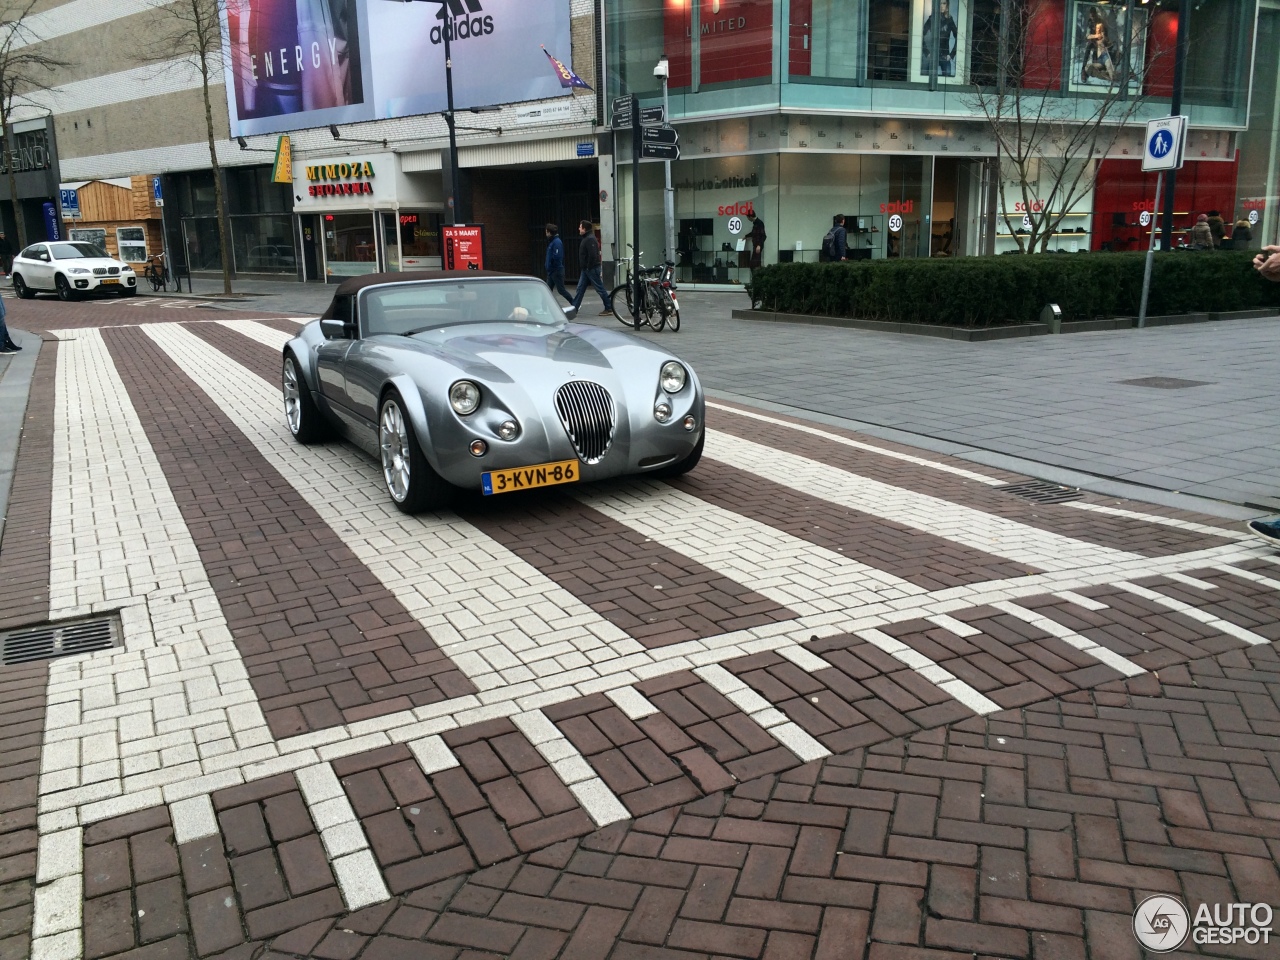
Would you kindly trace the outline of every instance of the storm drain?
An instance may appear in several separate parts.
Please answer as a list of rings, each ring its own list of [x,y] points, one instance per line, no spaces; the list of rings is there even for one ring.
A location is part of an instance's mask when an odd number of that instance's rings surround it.
[[[0,644],[3,665],[15,665],[98,651],[122,645],[119,620],[116,615],[26,627],[0,632]]]
[[[1213,385],[1209,382],[1169,377],[1155,376],[1119,381],[1120,384],[1159,389],[1186,389],[1206,385]]]
[[[1007,493],[1040,503],[1053,504],[1080,500],[1083,496],[1079,489],[1059,485],[1044,481],[1025,481],[1017,483],[1004,485],[996,488],[1002,492]]]

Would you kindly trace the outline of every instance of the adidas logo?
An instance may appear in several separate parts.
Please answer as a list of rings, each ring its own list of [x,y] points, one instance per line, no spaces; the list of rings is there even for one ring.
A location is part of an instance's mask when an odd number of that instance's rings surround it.
[[[493,16],[484,14],[480,0],[444,0],[435,18],[442,23],[432,28],[430,38],[433,44],[443,43],[443,31],[448,29],[450,42],[492,34],[494,30]],[[449,12],[446,20],[446,7]]]

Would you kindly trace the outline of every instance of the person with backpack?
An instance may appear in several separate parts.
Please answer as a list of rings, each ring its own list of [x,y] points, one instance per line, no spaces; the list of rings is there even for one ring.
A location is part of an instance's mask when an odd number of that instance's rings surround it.
[[[847,234],[844,215],[836,213],[833,217],[833,225],[823,239],[819,257],[820,262],[839,262],[847,260]]]
[[[545,226],[545,232],[548,242],[545,259],[545,270],[548,285],[553,292],[557,292],[569,302],[573,302],[573,296],[566,290],[564,282],[565,275],[564,252],[563,242],[559,236],[558,225],[548,222]]]

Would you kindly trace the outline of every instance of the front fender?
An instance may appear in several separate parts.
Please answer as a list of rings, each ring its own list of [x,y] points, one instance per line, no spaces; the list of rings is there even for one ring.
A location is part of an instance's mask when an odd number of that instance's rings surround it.
[[[397,391],[402,399],[405,414],[408,418],[423,454],[434,469],[439,470],[439,462],[432,440],[427,416],[420,389],[408,374],[398,374],[389,378],[382,389],[382,397],[387,390],[393,388]],[[381,399],[380,395],[378,407],[375,417],[380,417]],[[378,430],[378,425],[375,421],[375,435]]]
[[[324,339],[320,333],[319,322],[313,321],[302,328],[298,335],[287,342],[282,352],[286,353],[291,352],[298,361],[306,384],[313,394],[320,394],[316,365],[317,349]]]

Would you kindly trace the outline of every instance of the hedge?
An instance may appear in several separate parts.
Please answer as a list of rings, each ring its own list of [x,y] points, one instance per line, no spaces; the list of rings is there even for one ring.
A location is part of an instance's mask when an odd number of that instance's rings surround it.
[[[1136,252],[882,260],[839,263],[783,263],[758,268],[745,288],[755,308],[768,311],[974,328],[1034,323],[1047,303],[1058,303],[1066,320],[1138,315],[1145,254]],[[1268,308],[1280,309],[1280,284],[1262,279],[1251,266],[1253,253],[1176,251],[1156,254],[1148,313],[1153,316]]]

